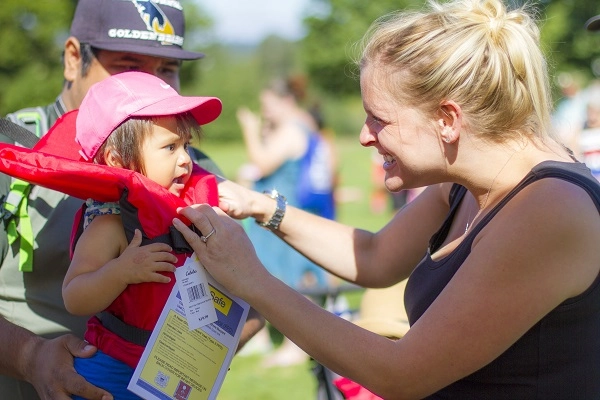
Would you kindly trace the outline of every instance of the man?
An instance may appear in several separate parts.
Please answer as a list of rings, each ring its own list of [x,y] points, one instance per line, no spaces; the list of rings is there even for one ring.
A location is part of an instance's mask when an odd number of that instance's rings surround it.
[[[81,200],[37,186],[16,187],[8,176],[0,176],[0,189],[7,211],[3,213],[3,226],[0,230],[0,249],[3,261],[0,267],[0,396],[7,399],[67,399],[73,394],[92,399],[111,399],[110,394],[91,385],[73,371],[73,356],[90,357],[96,349],[81,340],[88,318],[74,317],[65,311],[61,293],[62,282],[69,263],[70,232],[74,214],[81,207]],[[113,74],[131,70],[138,70],[156,75],[179,91],[179,71],[182,60],[200,59],[204,54],[183,50],[184,24],[183,10],[178,1],[156,2],[137,0],[79,0],[72,23],[71,34],[64,44],[64,86],[56,101],[49,106],[22,110],[8,116],[41,136],[63,113],[77,108],[91,85]],[[262,327],[264,320],[253,312],[242,333],[242,344]],[[199,161],[204,168],[215,171],[216,166],[206,157]],[[24,203],[10,205],[15,198],[23,199]],[[195,156],[203,157],[197,150]]]

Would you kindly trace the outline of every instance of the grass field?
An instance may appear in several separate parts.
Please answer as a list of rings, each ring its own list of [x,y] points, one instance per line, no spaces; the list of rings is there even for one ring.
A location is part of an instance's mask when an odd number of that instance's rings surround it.
[[[218,398],[220,400],[308,400],[316,398],[316,380],[311,371],[313,364],[309,362],[291,367],[261,368],[262,355],[252,355],[250,356],[235,356]],[[369,198],[372,188],[371,177],[370,150],[362,147],[356,138],[348,139],[344,138],[336,141],[340,167],[340,180],[339,191],[341,200],[338,205],[338,220],[349,225],[371,230],[376,230],[383,226],[391,217],[392,213],[391,209],[382,214],[373,214],[369,207]],[[222,169],[228,178],[234,178],[239,167],[247,160],[242,142],[225,145],[211,142],[207,138],[201,147]],[[346,295],[351,309],[356,309],[360,300],[360,291]]]

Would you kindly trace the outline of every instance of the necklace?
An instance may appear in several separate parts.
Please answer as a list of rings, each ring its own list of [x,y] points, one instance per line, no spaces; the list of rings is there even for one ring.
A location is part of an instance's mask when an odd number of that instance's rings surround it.
[[[516,152],[515,150],[511,155],[504,164],[492,181],[486,194],[482,207],[478,211],[472,221],[470,217],[471,213],[470,209],[469,214],[466,225],[464,233],[468,233],[467,232],[479,215],[485,208],[487,204],[491,191],[495,182],[504,169],[512,158]]]

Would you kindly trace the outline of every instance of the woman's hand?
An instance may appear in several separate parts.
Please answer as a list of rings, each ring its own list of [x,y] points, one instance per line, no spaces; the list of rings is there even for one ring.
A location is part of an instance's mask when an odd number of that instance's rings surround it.
[[[178,209],[178,212],[192,222],[202,234],[198,234],[193,231],[180,220],[175,218],[172,223],[193,248],[201,263],[216,280],[234,294],[243,298],[248,290],[260,287],[261,278],[268,274],[258,259],[252,244],[241,225],[227,216],[218,208],[213,208],[206,204],[201,204]]]
[[[243,134],[246,140],[250,139],[256,139],[260,137],[260,132],[262,123],[260,116],[256,114],[246,107],[242,107],[237,110],[236,116]]]
[[[223,180],[218,183],[219,199],[219,207],[232,218],[239,219],[243,219],[249,217],[254,217],[257,213],[253,209],[258,207],[260,205],[256,198],[260,199],[265,196],[236,183],[227,180]],[[271,214],[274,210],[270,210]]]

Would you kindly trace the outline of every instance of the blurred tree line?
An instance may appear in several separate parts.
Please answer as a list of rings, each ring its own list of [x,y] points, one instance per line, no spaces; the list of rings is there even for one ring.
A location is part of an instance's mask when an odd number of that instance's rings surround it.
[[[303,19],[306,36],[295,43],[276,36],[268,37],[255,47],[224,45],[212,40],[210,15],[192,0],[180,0],[186,11],[187,34],[185,49],[204,51],[206,57],[199,61],[184,63],[182,73],[182,93],[187,94],[215,95],[223,99],[224,111],[220,118],[205,128],[205,136],[212,140],[239,140],[241,136],[235,116],[236,109],[242,105],[258,109],[258,92],[271,78],[303,73],[309,78],[311,95],[306,106],[319,105],[327,125],[340,135],[357,134],[364,117],[359,95],[357,72],[354,62],[356,55],[356,45],[369,26],[377,17],[395,10],[422,6],[424,0],[379,0],[375,2],[360,0],[312,0]],[[0,115],[27,106],[51,103],[62,88],[62,74],[61,50],[68,32],[76,0],[34,1],[2,0],[0,17]],[[594,77],[594,68],[600,76],[600,35],[585,31],[583,25],[588,18],[600,13],[600,2],[584,0],[543,0],[533,5],[539,10],[543,46],[549,58],[552,73],[576,71],[588,81]],[[514,4],[521,4],[522,0],[507,0]]]

